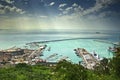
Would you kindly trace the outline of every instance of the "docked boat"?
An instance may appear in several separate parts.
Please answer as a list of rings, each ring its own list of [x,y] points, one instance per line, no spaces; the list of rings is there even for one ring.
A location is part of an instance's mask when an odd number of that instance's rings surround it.
[[[100,58],[100,57],[97,53],[93,52],[92,55],[95,59],[99,61],[103,59],[104,58]]]

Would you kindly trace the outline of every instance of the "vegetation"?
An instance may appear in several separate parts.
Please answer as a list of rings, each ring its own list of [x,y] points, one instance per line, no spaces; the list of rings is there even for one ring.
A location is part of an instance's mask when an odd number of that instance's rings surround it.
[[[50,74],[50,69],[49,69],[46,67],[38,65],[32,66],[25,64],[19,64],[14,67],[8,68],[1,68],[0,71],[0,80],[49,80]]]
[[[66,62],[68,61],[64,60],[60,62],[59,62],[55,69],[55,76],[54,74],[55,78],[53,79],[58,80],[87,80],[87,76],[86,69],[80,65],[76,64],[72,64],[71,62]]]
[[[90,70],[86,69],[80,65],[76,64],[74,64],[70,62],[64,60],[58,63],[56,67],[49,67],[38,65],[31,66],[26,64],[19,64],[14,67],[2,68],[0,68],[0,80],[120,80],[120,64],[119,66],[120,60],[120,52],[118,52],[120,51],[116,52],[116,56],[111,59],[106,59],[106,58],[102,60],[100,64],[97,66],[96,66],[94,70]]]

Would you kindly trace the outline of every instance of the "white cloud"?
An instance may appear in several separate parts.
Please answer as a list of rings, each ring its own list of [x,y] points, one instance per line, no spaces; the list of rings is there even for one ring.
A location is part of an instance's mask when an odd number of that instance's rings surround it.
[[[60,8],[59,10],[62,11],[62,14],[65,14],[66,15],[66,14],[69,14],[70,11],[70,14],[78,14],[78,13],[81,14],[83,12],[84,9],[80,6],[77,5],[77,6],[75,6],[76,4],[73,4],[71,7],[67,7],[68,8],[62,9]],[[75,7],[73,7],[74,5]],[[61,9],[61,10],[60,10]]]
[[[12,0],[2,0],[10,4],[14,3],[14,1]]]
[[[80,12],[84,10],[81,6],[77,6],[79,7],[75,7],[74,10],[76,12]]]
[[[68,4],[62,3],[64,4],[60,4],[59,7],[60,8],[61,8],[67,5]]]
[[[73,9],[73,7],[68,7],[64,10],[69,11]]]
[[[65,9],[59,8],[60,11],[63,11]]]
[[[26,12],[24,11],[23,10],[18,8],[17,10],[16,8],[16,12],[20,14],[24,14]]]
[[[61,9],[61,8],[59,9],[60,11],[62,11],[63,14],[68,14],[69,12],[71,12],[71,15],[76,15],[80,17],[85,15],[89,15],[91,13],[97,12],[107,7],[111,4],[113,4],[115,1],[114,0],[96,0],[96,2],[93,7],[90,7],[91,8],[85,9],[79,5],[75,3],[74,3],[71,6],[65,9]],[[61,9],[61,10],[60,9]],[[60,14],[61,14],[61,13]]]
[[[74,9],[72,8],[74,7],[68,7],[64,9],[61,8],[58,10],[62,11],[62,14],[67,14]],[[60,15],[61,15],[61,14],[60,13]]]
[[[75,3],[71,6],[76,7],[79,5]]]
[[[25,13],[25,11],[19,8],[18,8],[15,6],[2,5],[0,3],[0,14],[12,13],[16,13],[21,14]]]
[[[113,3],[115,1],[113,0],[96,0],[96,2],[94,6],[90,8],[83,11],[83,15],[85,15],[95,12],[97,12],[107,7],[108,7],[108,5]]]
[[[52,6],[56,3],[54,2],[52,2],[48,5],[51,6]]]

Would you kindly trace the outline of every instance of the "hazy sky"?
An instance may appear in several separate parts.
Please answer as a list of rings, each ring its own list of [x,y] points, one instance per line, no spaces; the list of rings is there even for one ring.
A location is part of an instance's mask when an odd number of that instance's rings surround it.
[[[118,30],[120,27],[120,0],[0,0],[0,29],[8,29],[27,30],[31,30],[56,29],[56,30],[63,29],[68,29],[87,30]]]

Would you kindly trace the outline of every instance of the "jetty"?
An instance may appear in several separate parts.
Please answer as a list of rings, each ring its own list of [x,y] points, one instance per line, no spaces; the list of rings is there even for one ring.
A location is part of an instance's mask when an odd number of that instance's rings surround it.
[[[83,48],[78,48],[73,50],[75,51],[75,52],[77,56],[81,57],[83,61],[82,64],[85,68],[90,69],[94,69],[94,65],[95,66],[101,62],[98,60],[91,54],[86,50]]]

